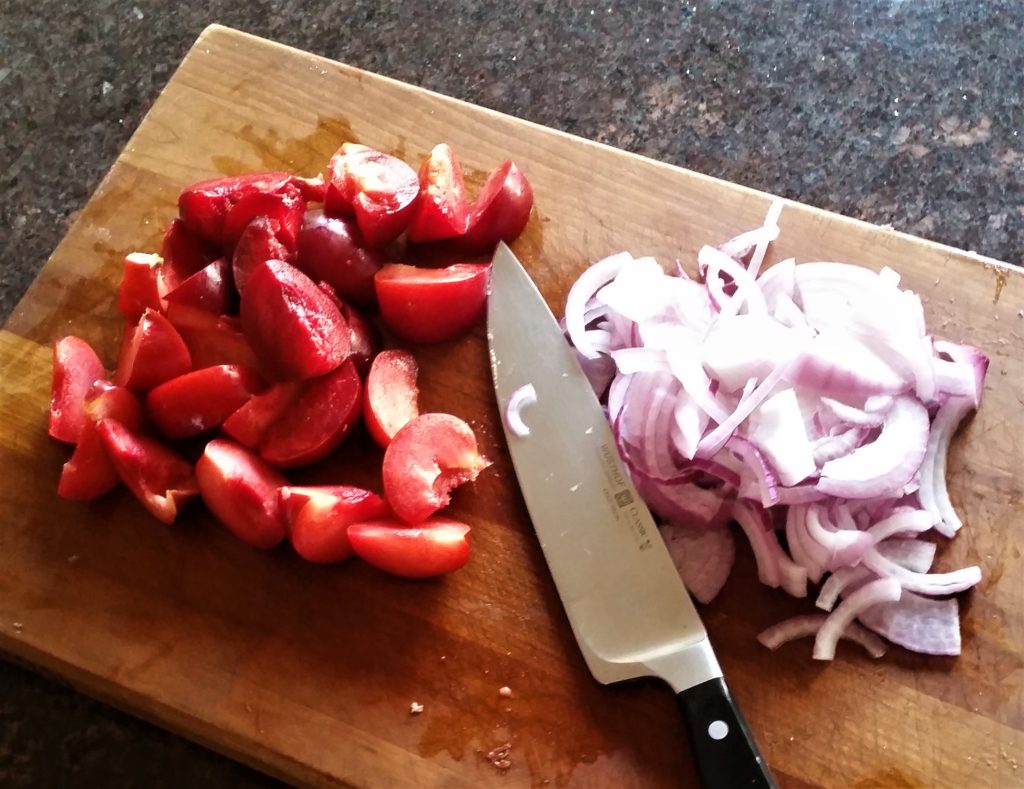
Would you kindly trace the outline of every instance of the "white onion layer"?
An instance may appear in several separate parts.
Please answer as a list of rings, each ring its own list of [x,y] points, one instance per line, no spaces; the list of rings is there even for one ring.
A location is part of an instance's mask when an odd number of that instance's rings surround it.
[[[530,430],[522,417],[522,409],[526,406],[537,402],[537,396],[535,388],[532,384],[526,384],[513,391],[509,396],[504,413],[505,422],[510,432],[519,437],[529,436]]]

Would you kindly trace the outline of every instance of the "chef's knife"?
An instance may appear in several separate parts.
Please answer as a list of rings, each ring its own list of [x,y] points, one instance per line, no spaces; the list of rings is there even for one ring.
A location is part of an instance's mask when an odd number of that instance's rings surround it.
[[[523,386],[533,385],[537,401],[526,405],[520,413],[530,432],[522,437],[505,428],[509,450],[530,516],[580,648],[594,677],[603,684],[645,676],[661,677],[676,691],[686,724],[698,772],[705,787],[774,787],[772,776],[730,694],[701,621],[649,513],[623,467],[614,438],[601,407],[555,319],[532,280],[506,245],[500,244],[494,258],[488,310],[488,336],[492,373],[499,408],[504,409],[511,395]]]

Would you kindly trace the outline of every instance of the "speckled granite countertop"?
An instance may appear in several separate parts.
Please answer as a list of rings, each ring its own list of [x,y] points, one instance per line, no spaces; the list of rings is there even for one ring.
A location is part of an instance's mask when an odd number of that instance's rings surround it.
[[[280,2],[96,0],[84,6],[62,0],[5,0],[0,9],[0,321],[5,319],[200,31],[210,22],[223,23],[492,108],[683,166],[1018,264],[1024,259],[1024,7],[1016,0],[845,0],[602,3],[548,2]],[[269,786],[273,781],[12,665],[0,661],[0,786]]]

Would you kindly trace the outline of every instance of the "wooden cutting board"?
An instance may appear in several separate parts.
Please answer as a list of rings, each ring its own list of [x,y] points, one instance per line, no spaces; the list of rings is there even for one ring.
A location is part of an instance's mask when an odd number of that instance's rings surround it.
[[[120,323],[114,297],[125,252],[156,249],[183,184],[218,174],[279,167],[314,175],[344,140],[364,142],[415,162],[439,140],[454,145],[475,188],[489,169],[510,156],[528,173],[536,192],[536,215],[514,247],[557,312],[573,277],[590,261],[620,249],[692,264],[698,247],[760,223],[768,196],[579,139],[220,27],[204,32],[9,321],[0,342],[0,648],[110,702],[293,782],[368,787],[670,787],[695,781],[672,694],[654,680],[603,688],[587,674],[515,486],[490,388],[483,328],[466,339],[422,352],[424,408],[454,412],[473,422],[495,467],[472,488],[456,494],[454,513],[474,525],[474,557],[466,569],[437,582],[403,583],[355,562],[339,567],[308,566],[284,549],[262,554],[238,543],[196,506],[173,528],[156,523],[122,490],[86,506],[62,501],[54,495],[60,468],[69,452],[46,436],[51,341],[68,332],[85,337],[113,364]],[[894,266],[925,300],[933,332],[982,347],[992,358],[983,408],[956,440],[948,470],[953,498],[967,526],[940,554],[940,567],[980,563],[985,579],[964,605],[964,653],[959,659],[925,658],[894,648],[878,662],[843,644],[833,665],[814,663],[806,641],[769,653],[753,640],[761,628],[812,606],[758,586],[749,551],[742,551],[732,581],[704,616],[730,682],[782,786],[922,787],[1007,786],[1024,784],[1024,589],[1021,554],[1024,543],[1024,274],[951,249],[800,205],[786,205],[775,255]],[[346,446],[330,464],[294,478],[377,485],[379,457],[363,437]],[[498,771],[486,754],[509,742],[511,769]]]

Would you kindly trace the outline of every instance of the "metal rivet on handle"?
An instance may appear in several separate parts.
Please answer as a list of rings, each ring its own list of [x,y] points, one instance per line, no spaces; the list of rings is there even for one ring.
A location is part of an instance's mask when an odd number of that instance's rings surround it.
[[[715,740],[722,740],[729,734],[729,726],[725,721],[719,720],[714,720],[708,727],[708,733],[711,738]]]

